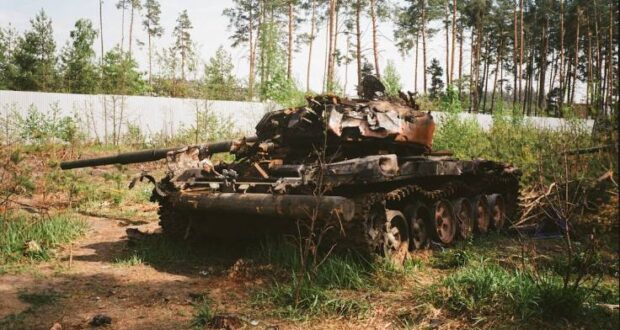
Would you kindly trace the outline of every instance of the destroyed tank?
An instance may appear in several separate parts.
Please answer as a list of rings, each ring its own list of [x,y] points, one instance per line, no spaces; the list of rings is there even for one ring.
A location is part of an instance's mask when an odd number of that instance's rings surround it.
[[[154,184],[152,200],[159,203],[160,224],[164,233],[176,239],[206,238],[221,239],[234,242],[271,233],[292,234],[318,232],[325,245],[345,250],[354,250],[364,254],[380,254],[397,263],[401,263],[412,250],[428,248],[431,243],[449,246],[459,239],[466,239],[475,234],[483,235],[491,230],[501,230],[516,211],[520,171],[511,165],[484,159],[462,160],[454,158],[449,152],[432,150],[432,142],[435,125],[431,112],[420,110],[413,95],[401,93],[397,99],[384,96],[384,87],[376,77],[366,76],[360,86],[359,99],[347,99],[332,95],[308,97],[306,106],[267,112],[256,126],[256,136],[209,144],[135,152],[100,158],[63,162],[60,167],[65,169],[112,164],[127,164],[167,159],[167,175],[159,181],[147,173],[140,175],[140,181],[146,179]],[[213,154],[226,152],[234,156],[234,161],[214,161]]]

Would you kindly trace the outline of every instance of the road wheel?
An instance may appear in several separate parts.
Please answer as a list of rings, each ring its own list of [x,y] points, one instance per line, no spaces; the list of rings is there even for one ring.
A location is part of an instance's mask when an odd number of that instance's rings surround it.
[[[404,210],[404,214],[408,222],[410,233],[410,250],[428,249],[430,243],[428,230],[428,226],[431,222],[430,212],[424,204],[415,202],[414,204],[406,206]]]
[[[452,202],[454,208],[454,212],[457,218],[459,226],[459,236],[464,239],[467,239],[471,237],[473,233],[474,221],[472,209],[472,206],[469,200],[465,198],[458,198]]]
[[[472,200],[473,210],[473,216],[476,229],[478,233],[485,234],[488,232],[490,222],[489,207],[488,198],[484,195],[478,195]]]
[[[407,258],[409,251],[409,229],[404,215],[400,211],[392,210],[386,210],[386,221],[384,231],[383,250],[385,258],[396,266],[402,266]]]
[[[434,206],[434,226],[436,238],[442,243],[447,245],[453,243],[456,235],[456,230],[458,226],[456,218],[454,214],[453,209],[449,201],[445,200],[441,200],[436,202]]]
[[[490,213],[491,223],[492,227],[499,232],[504,227],[506,216],[506,211],[504,199],[500,194],[493,194],[489,196],[488,195]]]

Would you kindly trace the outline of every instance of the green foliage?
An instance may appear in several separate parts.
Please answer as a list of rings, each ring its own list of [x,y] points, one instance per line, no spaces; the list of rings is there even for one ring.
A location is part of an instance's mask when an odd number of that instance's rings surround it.
[[[389,59],[387,66],[386,66],[382,75],[382,81],[386,88],[386,95],[394,97],[398,95],[402,88],[401,79],[395,66],[393,61]]]
[[[529,183],[542,175],[550,179],[560,169],[561,151],[586,147],[593,144],[590,133],[583,123],[569,121],[565,126],[555,130],[540,128],[536,127],[520,115],[508,116],[499,111],[494,113],[492,127],[486,132],[474,118],[467,119],[454,112],[442,113],[441,123],[436,131],[434,138],[434,150],[451,150],[458,158],[469,159],[478,157],[511,163],[523,170],[523,183]]]
[[[177,24],[173,30],[173,34],[175,42],[174,47],[175,52],[179,54],[181,63],[180,62],[181,80],[186,80],[186,70],[191,71],[195,71],[195,64],[193,60],[195,54],[194,45],[190,32],[193,27],[188,14],[187,10],[183,10],[179,15],[177,19]]]
[[[103,78],[101,82],[101,88],[104,93],[110,94],[135,95],[143,93],[146,87],[142,75],[138,70],[137,64],[134,59],[127,54],[120,52],[120,49],[114,48],[106,53],[104,57],[102,72],[103,72]]]
[[[45,217],[41,217],[31,216],[19,213],[12,213],[8,213],[0,214],[0,264],[5,265],[10,262],[19,262],[25,260],[48,260],[53,254],[53,250],[60,245],[68,243],[80,236],[85,231],[86,227],[85,223],[80,220],[70,216],[62,214]]]
[[[240,91],[240,87],[238,82],[234,75],[234,68],[230,54],[221,45],[217,50],[215,55],[209,59],[209,62],[205,65],[204,92],[205,93],[204,97],[211,100],[238,100],[242,99]]]
[[[16,131],[22,142],[29,144],[34,144],[39,145],[52,142],[53,139],[71,143],[76,141],[80,135],[76,122],[72,117],[60,115],[60,109],[57,104],[52,104],[50,107],[51,110],[49,114],[45,114],[32,105],[26,115],[22,116],[16,113],[14,114],[16,126]]]
[[[562,318],[571,319],[577,318],[591,308],[586,305],[591,288],[583,287],[564,286],[562,278],[550,273],[534,273],[515,270],[507,270],[495,264],[483,261],[484,262],[473,262],[449,275],[438,284],[430,287],[428,296],[435,305],[447,308],[452,312],[461,313],[467,312],[474,313],[479,317],[504,313],[516,315],[522,320],[526,321],[533,318],[542,319],[558,319]]]
[[[70,34],[71,40],[64,49],[61,57],[62,61],[64,89],[72,93],[89,94],[97,91],[100,78],[95,62],[95,53],[93,46],[97,34],[91,21],[86,19],[80,19],[75,24],[75,28]]]
[[[430,66],[426,70],[427,74],[431,75],[431,85],[429,91],[429,97],[434,100],[439,99],[442,95],[444,84],[442,78],[443,74],[443,70],[439,63],[439,62],[436,58],[432,58]]]
[[[402,269],[396,269],[387,262],[370,262],[356,255],[338,254],[330,255],[320,264],[304,273],[301,269],[301,262],[299,254],[294,245],[281,242],[265,241],[254,253],[254,257],[258,262],[272,265],[285,274],[283,278],[278,277],[266,288],[258,290],[254,299],[256,304],[262,304],[267,303],[275,307],[275,313],[288,318],[297,319],[327,315],[346,317],[362,317],[371,308],[368,301],[350,293],[360,290],[375,290],[390,291],[401,286],[399,284],[407,274],[419,267],[413,262]]]
[[[203,296],[199,297],[198,301],[194,302],[194,311],[191,326],[195,328],[199,328],[202,329],[209,325],[215,315],[211,306],[212,304],[211,300],[207,297],[203,295]]]
[[[58,75],[56,68],[57,61],[56,50],[56,44],[53,35],[52,21],[42,9],[31,22],[31,29],[26,32],[23,37],[20,37],[12,59],[15,66],[15,76],[11,78],[11,87],[20,90],[43,91],[53,91],[57,87]]]

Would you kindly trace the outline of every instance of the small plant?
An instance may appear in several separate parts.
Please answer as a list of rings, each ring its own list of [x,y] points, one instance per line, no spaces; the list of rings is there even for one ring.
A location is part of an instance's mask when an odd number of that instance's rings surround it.
[[[131,254],[130,256],[123,258],[116,258],[114,261],[115,264],[121,266],[129,267],[133,266],[142,265],[143,261],[140,257],[135,254]]]
[[[195,328],[199,328],[201,329],[210,324],[213,318],[214,314],[213,310],[211,306],[212,302],[207,296],[201,294],[194,303],[194,311],[191,326]]]

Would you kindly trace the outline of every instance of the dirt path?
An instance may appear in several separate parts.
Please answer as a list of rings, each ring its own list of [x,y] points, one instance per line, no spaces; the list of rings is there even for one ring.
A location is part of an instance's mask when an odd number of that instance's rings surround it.
[[[94,314],[104,314],[112,317],[112,329],[179,329],[188,327],[192,314],[191,296],[206,292],[211,296],[227,295],[224,303],[234,305],[235,301],[243,298],[233,288],[238,286],[225,276],[212,277],[200,275],[199,271],[190,271],[168,272],[146,264],[120,265],[115,260],[122,257],[127,248],[126,227],[122,221],[90,217],[86,220],[91,228],[86,236],[63,251],[59,262],[36,265],[34,271],[16,275],[0,275],[0,320],[13,313],[21,323],[15,322],[17,328],[32,329],[48,329],[56,322],[62,323],[63,329],[79,329],[87,327]],[[56,297],[53,303],[33,308],[19,299],[19,294],[40,294]],[[154,232],[158,228],[155,221],[135,228],[143,232]]]
[[[355,324],[340,320],[323,320],[310,322],[294,323],[261,317],[260,306],[253,308],[249,301],[252,290],[263,283],[262,279],[233,275],[235,259],[208,261],[179,267],[147,262],[135,265],[119,264],[118,259],[126,256],[129,248],[125,221],[102,218],[89,217],[85,218],[90,228],[87,234],[70,247],[64,247],[57,261],[35,265],[32,269],[19,274],[0,275],[0,320],[11,318],[11,322],[0,325],[12,329],[49,329],[56,323],[60,323],[63,329],[80,329],[91,328],[90,322],[95,315],[104,314],[112,318],[111,329],[186,329],[191,327],[195,297],[205,294],[214,302],[216,312],[243,316],[249,320],[257,320],[258,325],[245,327],[261,329],[276,325],[279,329],[304,328],[388,328],[390,324],[379,325],[376,319],[371,323]],[[130,226],[150,235],[159,235],[157,222],[154,220],[143,225]],[[35,302],[30,304],[24,302],[23,295],[47,296],[51,301],[40,305]]]

